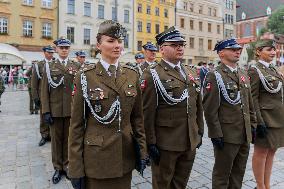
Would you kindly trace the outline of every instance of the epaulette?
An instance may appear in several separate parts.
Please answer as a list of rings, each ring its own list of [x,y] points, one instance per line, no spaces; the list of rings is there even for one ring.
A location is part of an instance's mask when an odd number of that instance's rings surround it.
[[[85,65],[87,66],[82,69],[83,72],[87,72],[88,71],[96,68],[96,65],[94,64],[88,64],[90,65]]]
[[[127,68],[136,72],[137,74],[138,72],[138,70],[137,70],[133,67],[129,65],[125,65],[127,64],[121,66],[124,68]]]
[[[155,68],[158,64],[159,63],[154,63],[149,66],[151,69]]]

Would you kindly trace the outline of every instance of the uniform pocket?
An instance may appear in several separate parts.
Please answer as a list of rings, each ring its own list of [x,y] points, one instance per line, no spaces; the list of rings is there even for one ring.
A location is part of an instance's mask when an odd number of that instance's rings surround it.
[[[94,146],[102,146],[103,144],[104,139],[103,136],[93,136],[95,137],[90,137],[86,138],[84,143],[85,145]]]

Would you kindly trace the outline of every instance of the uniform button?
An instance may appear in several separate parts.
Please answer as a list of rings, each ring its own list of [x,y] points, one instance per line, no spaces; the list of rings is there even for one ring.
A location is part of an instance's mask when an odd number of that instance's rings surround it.
[[[128,94],[131,94],[131,92],[128,92]]]
[[[87,141],[87,144],[89,144],[89,141]]]

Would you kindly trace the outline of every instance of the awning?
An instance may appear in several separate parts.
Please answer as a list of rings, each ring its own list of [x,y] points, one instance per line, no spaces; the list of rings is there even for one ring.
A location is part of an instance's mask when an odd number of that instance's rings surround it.
[[[18,49],[10,45],[2,43],[0,43],[0,65],[22,65],[23,61],[25,60],[23,56]]]

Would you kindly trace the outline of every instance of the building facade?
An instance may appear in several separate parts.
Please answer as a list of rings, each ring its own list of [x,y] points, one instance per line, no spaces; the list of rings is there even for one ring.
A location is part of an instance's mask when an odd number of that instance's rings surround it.
[[[57,24],[58,0],[23,0],[19,1],[11,0],[0,0],[0,43],[4,43],[11,44],[17,48],[22,51],[41,51],[42,46],[51,44],[53,40],[57,38]]]
[[[187,42],[187,46],[185,50],[185,55],[184,62],[188,64],[197,64],[202,61],[205,62],[211,62],[216,63],[219,59],[217,53],[213,51],[216,42],[223,39],[223,28],[222,11],[221,13],[222,6],[218,0],[201,0],[197,1],[191,0],[177,0],[176,11],[176,25],[184,35]]]
[[[222,10],[221,8],[223,20],[224,34],[223,34],[225,39],[233,37],[236,37],[236,0],[220,0],[220,5],[222,5]]]
[[[133,22],[134,28],[134,39],[133,44],[135,53],[142,50],[142,45],[150,41],[154,43],[156,42],[155,37],[157,34],[162,32],[166,29],[170,27],[175,25],[175,0],[134,0],[134,24]]]
[[[122,1],[116,0],[84,0],[80,1],[70,0],[59,0],[59,36],[63,36],[68,38],[72,43],[72,51],[71,56],[74,56],[74,52],[78,50],[84,50],[90,57],[90,50],[95,47],[96,43],[96,37],[98,29],[100,23],[106,20],[114,20],[119,22],[126,28],[127,32],[126,38],[124,40],[124,53],[123,51],[124,57],[133,52],[133,44],[132,42],[134,37],[133,34],[133,4],[134,4],[132,0],[126,0]]]

